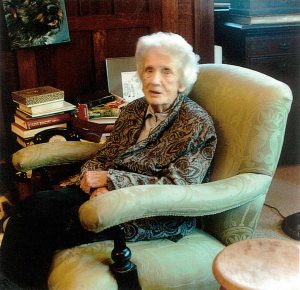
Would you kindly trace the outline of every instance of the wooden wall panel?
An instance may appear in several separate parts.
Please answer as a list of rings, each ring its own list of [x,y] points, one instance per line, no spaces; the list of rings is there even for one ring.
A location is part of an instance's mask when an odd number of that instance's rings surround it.
[[[77,16],[81,15],[79,13],[80,9],[79,8],[79,4],[78,0],[65,0],[65,5],[68,18],[70,16]]]
[[[179,12],[178,19],[178,28],[179,28],[178,32],[180,35],[184,35],[186,40],[194,46],[195,35],[194,18],[194,9],[193,2],[195,1],[178,1],[178,8]]]
[[[114,57],[133,56],[134,54],[136,40],[142,35],[161,30],[177,32],[184,36],[196,49],[201,55],[202,61],[206,62],[211,57],[207,51],[213,51],[211,43],[206,42],[204,46],[201,40],[204,36],[199,30],[199,21],[207,25],[208,21],[204,20],[199,16],[203,8],[208,9],[208,1],[187,0],[183,1],[166,0],[162,1],[156,0],[111,0],[99,1],[93,0],[83,1],[66,0],[66,6],[71,39],[70,43],[47,47],[21,50],[17,51],[20,83],[20,88],[26,88],[39,85],[49,84],[65,90],[66,98],[72,100],[76,94],[81,94],[94,89],[105,89],[106,82],[105,57]],[[207,27],[205,27],[205,37],[207,36]],[[206,13],[208,20],[212,18]],[[195,16],[195,10],[200,13]]]
[[[105,46],[105,52],[106,57],[117,57],[134,56],[136,41],[130,41],[133,40],[137,40],[139,37],[150,33],[150,27],[140,27],[136,28],[132,28],[116,29],[107,30],[107,35],[108,35]]]
[[[21,49],[16,51],[17,58],[18,64],[19,80],[19,84],[21,88],[30,88],[34,87],[38,85],[38,77],[37,75],[38,73],[36,65],[36,60],[34,51],[29,49]]]
[[[86,15],[103,15],[112,14],[114,13],[113,6],[113,1],[109,0],[100,0],[102,1],[96,0],[80,0],[82,1],[78,1],[79,5],[79,15],[83,16]]]
[[[170,0],[164,0],[166,1],[162,1],[162,30],[168,32],[173,32],[177,33],[178,31],[178,1]]]
[[[65,92],[66,99],[70,100],[71,102],[75,100],[77,95],[96,89],[94,64],[93,53],[93,39],[91,33],[83,31],[84,32],[72,32],[71,37],[73,41],[68,44],[50,47],[46,50],[40,50],[36,53],[37,65],[39,73],[39,81],[40,85],[44,85],[49,84],[64,90]]]
[[[114,10],[115,14],[130,13],[145,13],[149,11],[149,4],[148,6],[149,1],[147,0],[114,0]]]
[[[194,49],[199,53],[201,57],[202,63],[213,62],[214,60],[214,17],[213,19],[214,12],[214,8],[213,1],[201,0],[194,0],[194,24],[195,28],[194,43]]]
[[[93,35],[94,53],[95,76],[96,83],[98,88],[103,88],[101,89],[106,90],[107,84],[107,80],[105,74],[105,58],[106,58],[104,49],[107,37],[107,33],[104,29],[100,31],[94,31]]]

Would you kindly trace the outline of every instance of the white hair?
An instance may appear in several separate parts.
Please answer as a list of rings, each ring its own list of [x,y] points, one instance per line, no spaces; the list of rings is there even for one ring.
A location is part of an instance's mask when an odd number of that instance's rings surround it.
[[[135,56],[136,60],[137,69],[140,79],[142,75],[143,65],[145,55],[149,49],[154,48],[161,48],[165,50],[173,57],[179,62],[179,70],[181,78],[180,82],[185,88],[183,94],[188,94],[192,88],[197,79],[198,74],[200,67],[199,63],[200,57],[194,53],[191,45],[181,36],[174,33],[158,32],[149,35],[143,36],[139,38],[137,43]]]

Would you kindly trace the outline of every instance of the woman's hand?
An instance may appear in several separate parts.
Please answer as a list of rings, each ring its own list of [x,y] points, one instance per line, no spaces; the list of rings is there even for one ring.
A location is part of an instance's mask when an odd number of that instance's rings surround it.
[[[89,171],[85,172],[83,177],[80,183],[80,188],[86,193],[91,194],[91,192],[93,189],[102,188],[107,186],[107,178],[108,172],[106,171]]]
[[[93,197],[99,196],[108,192],[109,190],[108,191],[107,187],[102,187],[100,188],[96,188],[98,189],[94,190],[90,196],[90,199],[95,198]]]

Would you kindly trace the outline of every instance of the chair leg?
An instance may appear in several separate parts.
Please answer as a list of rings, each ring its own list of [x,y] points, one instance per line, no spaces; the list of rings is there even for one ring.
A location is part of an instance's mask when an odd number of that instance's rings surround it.
[[[51,188],[51,180],[50,178],[48,169],[46,167],[42,167],[40,168],[39,169],[39,170],[41,178],[41,190],[45,190]]]
[[[130,261],[131,253],[130,249],[126,246],[124,228],[121,224],[112,228],[112,233],[114,237],[114,248],[112,252],[111,256],[115,264],[110,265],[110,269],[114,275],[116,279],[118,284],[118,288],[121,290],[140,290],[141,288],[139,284],[138,278],[137,269],[136,265]]]

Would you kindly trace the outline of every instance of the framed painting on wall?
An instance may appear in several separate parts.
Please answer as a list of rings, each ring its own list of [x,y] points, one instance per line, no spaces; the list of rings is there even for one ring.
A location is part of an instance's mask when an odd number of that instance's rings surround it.
[[[11,49],[30,47],[55,44],[69,42],[70,40],[69,32],[68,28],[67,17],[64,0],[25,0],[21,1],[17,0],[4,0],[3,2],[5,18],[7,26],[8,36],[10,43]]]

